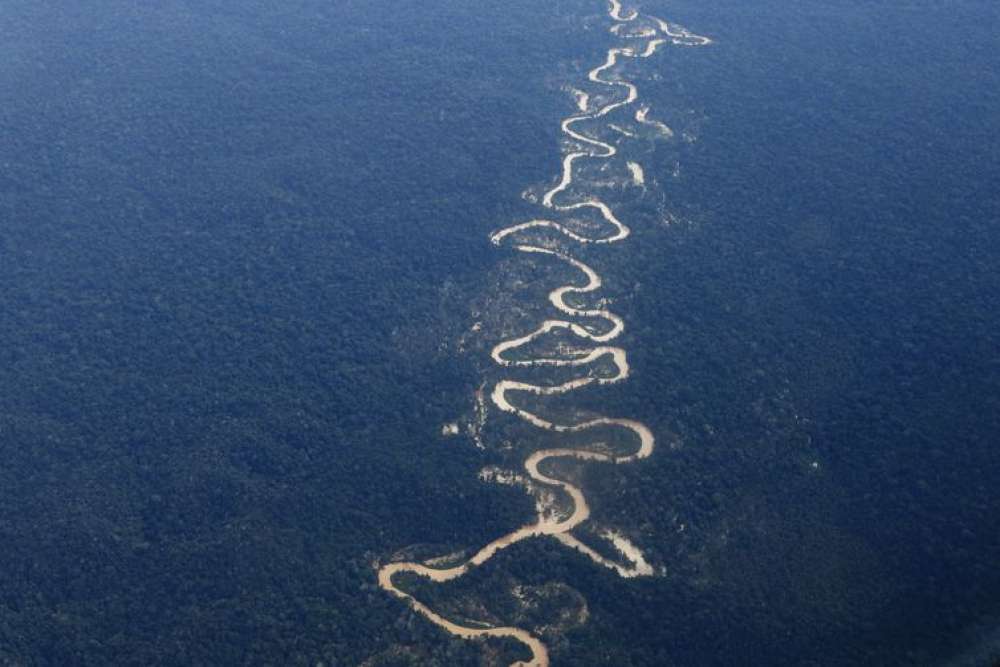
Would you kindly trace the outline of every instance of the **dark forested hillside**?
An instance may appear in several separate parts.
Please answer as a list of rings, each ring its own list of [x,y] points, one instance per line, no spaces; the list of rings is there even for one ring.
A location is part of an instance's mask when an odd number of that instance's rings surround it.
[[[524,500],[485,486],[475,478],[481,462],[474,449],[440,439],[440,424],[467,409],[477,378],[454,350],[456,335],[469,326],[470,285],[490,255],[486,234],[515,192],[557,162],[554,122],[562,95],[541,85],[542,74],[568,55],[542,38],[569,25],[571,13],[557,6],[540,12],[525,2],[486,12],[441,4],[373,7],[368,3],[128,3],[56,4],[11,2],[0,9],[2,109],[0,113],[0,354],[4,370],[0,377],[0,663],[33,665],[108,664],[357,664],[393,643],[402,610],[374,588],[374,561],[413,543],[472,543],[519,519]],[[544,44],[527,62],[520,44]],[[446,642],[427,630],[429,651]]]

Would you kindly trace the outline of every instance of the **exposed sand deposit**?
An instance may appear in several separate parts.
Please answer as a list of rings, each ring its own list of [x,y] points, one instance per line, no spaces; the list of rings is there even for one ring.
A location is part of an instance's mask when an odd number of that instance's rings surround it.
[[[633,179],[633,183],[638,186],[643,186],[645,183],[644,169],[638,163],[630,161],[627,164]]]

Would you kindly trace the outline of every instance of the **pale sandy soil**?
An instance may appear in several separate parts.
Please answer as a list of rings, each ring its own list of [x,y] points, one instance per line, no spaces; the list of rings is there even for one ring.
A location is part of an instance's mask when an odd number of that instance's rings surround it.
[[[636,111],[635,118],[637,122],[654,127],[658,132],[661,135],[666,138],[671,138],[674,134],[673,130],[668,126],[660,121],[648,118],[648,114],[651,109],[647,106],[642,106]]]
[[[645,184],[645,180],[643,168],[636,162],[629,161],[627,164],[633,179],[634,184],[638,186],[642,186]]]
[[[638,137],[635,133],[620,126],[615,124],[609,124],[609,128],[627,137],[632,138]]]

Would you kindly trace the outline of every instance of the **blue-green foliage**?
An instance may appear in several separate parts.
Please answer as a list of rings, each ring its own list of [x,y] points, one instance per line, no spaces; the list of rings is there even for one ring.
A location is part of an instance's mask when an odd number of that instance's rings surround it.
[[[529,518],[529,503],[518,492],[481,484],[475,472],[495,456],[438,436],[441,425],[468,409],[484,360],[455,348],[499,255],[486,241],[488,232],[531,212],[517,195],[558,173],[558,121],[573,109],[559,84],[582,79],[609,46],[601,6],[587,2],[286,2],[44,3],[8,0],[0,11],[0,623],[0,663],[21,665],[288,664],[478,664],[481,649],[446,637],[375,588],[374,561],[415,543],[438,551],[481,544]],[[626,322],[633,378],[598,397],[602,412],[645,420],[665,444],[642,465],[585,471],[597,521],[626,528],[667,569],[664,578],[626,582],[543,540],[517,547],[458,585],[425,594],[476,596],[499,609],[510,583],[564,582],[584,594],[591,620],[552,645],[556,664],[668,665],[939,664],[986,637],[1000,612],[1000,487],[999,233],[1000,84],[996,6],[988,2],[680,1],[643,7],[715,39],[708,49],[670,49],[644,63],[643,99],[698,141],[664,144],[642,158],[663,197],[628,203],[635,238],[597,258]]]

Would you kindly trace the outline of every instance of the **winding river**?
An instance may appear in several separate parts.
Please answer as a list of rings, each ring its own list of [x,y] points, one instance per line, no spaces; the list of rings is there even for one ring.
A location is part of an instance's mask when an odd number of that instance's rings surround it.
[[[588,81],[602,87],[611,101],[591,109],[592,95],[576,90],[579,113],[562,120],[561,130],[575,148],[564,156],[560,181],[542,196],[541,204],[548,210],[570,217],[581,214],[597,215],[605,234],[587,234],[570,220],[536,219],[502,228],[490,237],[494,244],[510,243],[515,251],[561,262],[578,272],[582,280],[552,289],[547,300],[564,319],[547,319],[532,332],[498,343],[491,351],[492,360],[501,368],[591,366],[600,361],[609,361],[614,373],[592,373],[557,384],[541,385],[501,378],[489,395],[494,406],[548,432],[577,433],[600,427],[620,429],[633,447],[625,453],[564,447],[538,450],[527,457],[522,466],[532,484],[564,493],[569,499],[569,514],[553,514],[540,507],[534,521],[487,544],[460,565],[438,568],[427,562],[392,562],[379,567],[379,587],[408,603],[413,610],[451,634],[468,639],[506,636],[524,644],[532,653],[530,660],[514,664],[526,667],[546,667],[550,662],[547,648],[540,638],[521,628],[458,623],[439,614],[398,586],[393,578],[400,573],[411,573],[435,582],[448,582],[491,559],[498,551],[526,539],[549,536],[626,578],[656,574],[639,549],[619,534],[607,530],[602,534],[622,557],[623,563],[606,558],[572,534],[573,530],[590,519],[590,509],[582,488],[542,471],[544,462],[558,458],[615,464],[631,463],[647,457],[654,451],[655,437],[647,426],[632,419],[604,417],[560,424],[517,404],[516,395],[557,396],[592,385],[619,383],[630,376],[626,350],[611,344],[626,327],[622,318],[602,307],[585,308],[570,304],[600,290],[603,280],[591,267],[539,236],[554,233],[567,243],[604,245],[624,241],[631,232],[607,204],[594,196],[562,204],[574,182],[574,166],[582,160],[609,159],[618,154],[617,146],[584,133],[578,125],[603,118],[638,101],[638,89],[633,83],[607,75],[624,58],[649,58],[663,45],[702,46],[711,41],[661,19],[643,16],[633,9],[626,11],[619,0],[609,0],[608,14],[614,23],[610,31],[628,45],[609,49],[604,62],[588,72]],[[552,357],[524,358],[517,351],[554,332],[571,333],[581,344],[562,348]],[[636,123],[649,126],[660,136],[668,138],[674,133],[664,123],[647,118],[649,107],[641,106],[634,115]],[[629,162],[629,169],[637,185],[644,182],[642,169],[637,163]]]

